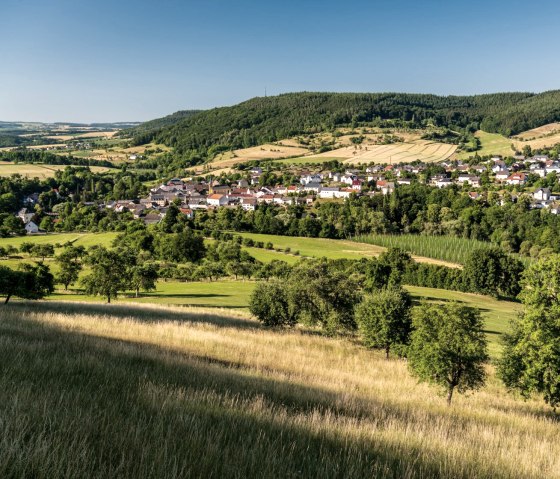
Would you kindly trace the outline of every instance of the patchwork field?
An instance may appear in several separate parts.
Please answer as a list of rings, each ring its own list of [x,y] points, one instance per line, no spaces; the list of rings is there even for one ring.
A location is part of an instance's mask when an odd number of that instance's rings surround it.
[[[31,178],[36,177],[42,179],[54,177],[56,171],[63,170],[68,166],[66,165],[49,165],[16,163],[0,161],[0,176],[5,177],[17,174]],[[104,167],[91,166],[89,168],[93,171],[102,173],[112,171],[108,168]]]
[[[436,390],[411,379],[405,361],[383,359],[383,355],[346,339],[329,339],[311,330],[274,331],[264,329],[242,312],[123,304],[109,305],[51,302],[19,303],[2,308],[0,362],[0,420],[2,424],[0,471],[1,477],[176,477],[434,478],[560,478],[560,434],[556,417],[540,402],[531,400],[524,402],[508,394],[495,377],[492,367],[487,387],[471,396],[457,396],[450,408]]]

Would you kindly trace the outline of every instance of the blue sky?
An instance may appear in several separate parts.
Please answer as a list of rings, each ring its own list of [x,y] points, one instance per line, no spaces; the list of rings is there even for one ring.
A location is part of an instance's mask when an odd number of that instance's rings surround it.
[[[456,1],[418,0],[372,1],[290,0],[277,1],[107,0],[0,0],[0,120],[53,121],[123,121],[146,120],[184,109],[230,105],[264,93],[265,86],[269,95],[292,91],[343,91],[366,92],[390,91],[468,94],[500,91],[541,91],[560,88],[560,35],[558,28],[560,1]]]

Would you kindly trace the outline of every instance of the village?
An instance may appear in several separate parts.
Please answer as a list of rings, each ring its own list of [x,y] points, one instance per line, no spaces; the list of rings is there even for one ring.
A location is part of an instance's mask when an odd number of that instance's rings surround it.
[[[165,215],[170,204],[175,203],[188,218],[193,218],[197,211],[220,208],[241,208],[247,211],[254,211],[258,205],[272,204],[284,207],[295,205],[311,208],[316,201],[343,201],[353,196],[391,195],[399,186],[422,182],[440,189],[455,186],[466,191],[472,200],[483,200],[489,191],[496,191],[501,205],[508,200],[515,202],[522,196],[529,198],[529,207],[533,209],[545,209],[552,214],[560,214],[560,196],[555,196],[549,187],[529,188],[529,179],[545,178],[552,173],[555,177],[560,173],[560,159],[552,159],[545,155],[537,155],[527,158],[521,155],[515,155],[513,163],[497,156],[475,165],[455,161],[441,162],[436,165],[442,173],[426,175],[435,165],[418,162],[398,165],[372,165],[361,169],[349,168],[342,172],[324,171],[318,166],[313,170],[306,168],[298,168],[294,184],[270,186],[261,186],[262,166],[255,166],[242,171],[246,177],[235,180],[213,179],[210,175],[204,179],[182,178],[173,178],[151,189],[146,197],[138,198],[126,198],[98,203],[94,203],[101,209],[110,209],[117,213],[131,212],[135,219],[141,219],[146,225],[159,223]],[[21,209],[17,215],[23,222],[28,234],[42,233],[41,229],[33,220],[33,207],[37,200],[37,195],[30,195],[26,200],[26,208]]]

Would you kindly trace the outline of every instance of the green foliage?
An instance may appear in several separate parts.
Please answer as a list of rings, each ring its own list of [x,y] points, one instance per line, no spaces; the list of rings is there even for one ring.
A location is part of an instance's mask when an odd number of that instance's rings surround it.
[[[520,290],[520,278],[523,270],[523,266],[521,262],[497,248],[481,249],[473,251],[467,260],[463,271],[464,281],[468,288],[472,291],[491,295],[497,297],[501,295],[508,297],[516,297]]]
[[[127,250],[109,250],[101,246],[91,249],[86,259],[87,263],[91,269],[91,273],[82,280],[87,294],[106,296],[108,303],[120,293],[132,287],[132,278],[131,269],[135,264],[135,258],[131,251]]]
[[[195,262],[199,261],[204,257],[206,250],[204,243],[203,237],[191,230],[192,229],[187,229],[182,232],[156,236],[154,249],[158,257],[166,261],[183,262]]]
[[[4,266],[0,266],[0,295],[6,295],[5,304],[7,304],[12,296],[17,296],[24,299],[40,299],[54,291],[54,279],[47,266],[42,263],[38,263],[34,265],[30,264],[24,263],[18,272]]]
[[[326,261],[304,261],[294,268],[289,281],[296,291],[296,301],[300,311],[299,319],[312,324],[320,324],[328,333],[333,334],[345,329],[354,329],[356,326],[354,318],[354,306],[361,300],[361,294],[359,286],[355,280],[349,276],[348,272],[336,268],[333,264]]]
[[[454,303],[439,305],[423,303],[413,313],[413,325],[414,329],[408,351],[408,362],[411,372],[422,381],[431,383],[444,389],[447,393],[447,400],[450,405],[455,388],[460,393],[481,388],[484,384],[486,376],[484,365],[488,358],[487,343],[483,330],[483,323],[479,311]]]
[[[523,314],[512,323],[512,332],[505,336],[505,345],[503,357],[499,364],[498,373],[508,388],[515,390],[526,396],[536,393],[542,395],[547,403],[555,408],[560,404],[560,255],[551,255],[530,266],[524,274],[523,283],[524,288],[520,296],[525,307]]]
[[[394,346],[401,349],[408,344],[412,325],[410,312],[411,306],[411,298],[407,291],[399,287],[391,287],[375,291],[370,295],[366,296],[357,307],[355,312],[356,320],[362,340],[367,347],[382,348],[386,351],[386,357],[389,358],[390,349]]]
[[[389,125],[419,127],[427,124],[472,130],[479,127],[486,131],[501,133],[507,136],[560,119],[560,91],[550,91],[541,94],[521,93],[505,93],[471,96],[441,96],[421,94],[384,93],[378,94],[324,93],[292,93],[271,97],[255,98],[231,107],[217,108],[192,115],[181,112],[129,131],[135,144],[153,141],[174,147],[179,154],[202,159],[214,144],[233,149],[249,147],[298,135],[333,130],[339,126],[357,126],[361,124],[384,126]],[[175,121],[180,114],[186,115],[182,120]]]
[[[249,309],[254,316],[266,326],[274,326],[289,327],[293,326],[297,323],[298,313],[298,308],[294,296],[294,288],[278,281],[262,282],[258,283],[251,295],[249,303]]]
[[[30,252],[33,256],[41,258],[43,261],[47,257],[52,257],[54,254],[54,246],[49,243],[44,244],[36,244],[32,247]]]
[[[413,264],[412,258],[409,254],[398,248],[389,248],[388,252],[384,252],[376,259],[369,261],[366,267],[365,282],[365,287],[370,291],[383,288],[386,285],[397,286],[402,283],[403,276],[406,272]]]
[[[154,291],[156,288],[156,284],[158,277],[158,271],[156,265],[152,263],[135,264],[131,269],[131,287],[136,291],[136,297],[138,297],[140,290],[147,291]]]
[[[85,254],[85,248],[82,246],[67,246],[61,253],[56,256],[55,260],[59,268],[59,271],[57,275],[57,282],[64,285],[65,290],[67,290],[69,285],[73,284],[79,279],[79,274],[83,267],[80,260]]]

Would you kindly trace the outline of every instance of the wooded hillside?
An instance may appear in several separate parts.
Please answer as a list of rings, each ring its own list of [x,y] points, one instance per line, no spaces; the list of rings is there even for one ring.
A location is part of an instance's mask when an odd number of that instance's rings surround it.
[[[254,98],[234,106],[217,108],[205,111],[184,111],[145,123],[129,131],[136,145],[154,141],[176,148],[178,153],[198,154],[204,156],[212,152],[234,148],[245,148],[301,134],[331,130],[340,126],[358,126],[362,125],[422,127],[431,124],[459,129],[479,129],[508,136],[555,121],[560,120],[560,90],[537,94],[529,93],[503,93],[469,96],[439,96],[427,94],[380,93],[290,93],[272,97]]]

